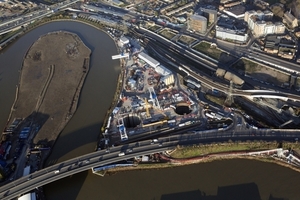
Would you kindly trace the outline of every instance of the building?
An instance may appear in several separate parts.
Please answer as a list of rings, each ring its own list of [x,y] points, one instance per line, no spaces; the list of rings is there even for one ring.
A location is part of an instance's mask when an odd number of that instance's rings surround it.
[[[265,30],[266,22],[264,21],[257,21],[254,23],[254,27],[253,32],[255,36],[259,37],[265,35]]]
[[[266,21],[271,21],[273,17],[273,13],[271,11],[267,10],[265,10],[264,13],[263,19]]]
[[[283,22],[287,24],[290,28],[294,28],[298,26],[298,21],[291,13],[287,11],[286,13],[285,11],[283,18]]]
[[[273,34],[275,31],[275,26],[272,22],[268,21],[267,23],[266,21],[266,24],[264,28],[264,34],[263,32],[264,35]]]
[[[216,26],[216,37],[225,40],[231,40],[237,42],[245,43],[248,39],[248,34],[244,31],[245,32],[237,30],[236,30],[225,28],[218,26]]]
[[[112,2],[114,5],[121,6],[124,4],[122,1],[116,0],[112,0]]]
[[[120,43],[123,45],[129,44],[129,39],[124,36],[123,35],[120,39]]]
[[[281,23],[277,23],[273,24],[270,20],[272,20],[273,16],[273,13],[267,10],[263,12],[259,10],[257,11],[252,10],[246,12],[244,17],[244,21],[248,23],[248,26],[251,31],[252,29],[253,34],[257,37],[266,36],[264,35],[273,34],[280,34],[284,33],[285,29],[284,25]]]
[[[148,63],[151,67],[155,68],[160,65],[160,63],[151,57],[146,54],[142,52],[140,54],[139,52],[138,58],[142,59],[143,60]]]
[[[274,33],[277,34],[281,34],[285,33],[285,27],[283,23],[281,22],[277,22],[273,25],[275,25],[275,28]]]
[[[206,32],[207,28],[207,19],[203,16],[201,16],[196,14],[191,16],[190,17],[188,23],[188,28],[197,32],[204,33]]]
[[[228,8],[222,11],[225,13],[230,16],[234,17],[235,18],[244,18],[245,14],[245,6],[241,5],[236,5],[236,6]]]
[[[260,20],[268,21],[272,20],[273,16],[273,13],[272,12],[267,10],[263,12],[259,10],[257,11],[252,10],[250,11],[246,11],[244,17],[244,21],[245,21],[249,24],[252,19],[252,22],[255,18],[256,21],[262,21]]]
[[[18,200],[36,200],[37,198],[36,197],[36,193],[34,192],[30,193],[28,193],[23,195],[23,196],[18,197]]]
[[[200,8],[198,12],[199,14],[200,15],[201,15],[207,18],[208,19],[208,23],[213,24],[217,19],[217,11],[212,9],[202,8]]]

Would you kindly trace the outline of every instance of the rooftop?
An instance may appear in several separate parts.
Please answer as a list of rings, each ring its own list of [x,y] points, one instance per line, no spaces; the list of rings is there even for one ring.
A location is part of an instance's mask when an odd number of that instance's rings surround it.
[[[225,10],[224,12],[229,13],[227,14],[231,13],[235,16],[238,17],[243,16],[245,13],[245,6],[241,5],[238,5],[234,6],[230,8]]]

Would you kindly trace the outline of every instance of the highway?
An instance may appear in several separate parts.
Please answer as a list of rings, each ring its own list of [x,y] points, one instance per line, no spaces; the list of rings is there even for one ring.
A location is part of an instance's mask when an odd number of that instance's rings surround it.
[[[50,15],[51,15],[56,12],[56,11],[69,6],[79,1],[80,0],[68,0],[68,1],[57,3],[59,4],[55,4],[49,7],[49,10],[45,9],[46,10],[40,10],[26,14],[26,15],[10,20],[3,22],[0,25],[0,35],[10,32],[18,28],[30,23],[34,21]]]
[[[0,188],[0,198],[4,200],[13,198],[30,191],[37,187],[39,187],[55,181],[92,168],[95,167],[107,165],[138,156],[161,152],[175,148],[177,145],[205,143],[206,142],[236,140],[288,140],[295,141],[295,139],[300,137],[300,130],[263,129],[251,130],[242,130],[234,131],[229,128],[229,130],[217,130],[199,131],[197,132],[193,131],[186,134],[180,131],[175,135],[159,138],[157,143],[153,144],[151,140],[147,140],[110,148],[110,154],[103,150],[84,155],[73,159],[67,160],[49,167],[45,168],[23,177],[5,185]],[[125,152],[124,156],[118,156],[120,152]],[[131,152],[127,151],[132,148]],[[55,172],[59,169],[59,173]]]

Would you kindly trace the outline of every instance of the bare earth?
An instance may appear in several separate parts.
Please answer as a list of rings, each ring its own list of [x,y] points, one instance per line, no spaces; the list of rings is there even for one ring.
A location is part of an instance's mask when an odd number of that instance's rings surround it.
[[[85,78],[89,68],[89,59],[91,52],[83,43],[77,35],[66,32],[54,32],[43,36],[36,41],[31,47],[25,56],[20,77],[19,89],[17,93],[17,100],[14,106],[14,110],[10,119],[19,118],[24,118],[23,127],[32,124],[32,129],[35,130],[39,129],[35,136],[31,134],[30,138],[34,138],[33,143],[40,143],[52,145],[57,137],[76,110],[78,97]]]

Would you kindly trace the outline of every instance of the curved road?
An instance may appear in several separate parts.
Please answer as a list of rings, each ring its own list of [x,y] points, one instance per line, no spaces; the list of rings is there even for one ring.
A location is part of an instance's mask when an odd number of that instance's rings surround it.
[[[159,138],[157,143],[154,144],[149,140],[138,142],[128,144],[111,148],[109,154],[104,150],[95,152],[59,163],[35,172],[29,175],[16,180],[0,188],[0,199],[6,200],[7,199],[11,199],[30,191],[37,187],[40,187],[54,181],[89,169],[95,167],[106,165],[138,156],[161,152],[172,149],[178,145],[189,144],[194,144],[212,141],[228,141],[229,139],[234,140],[248,140],[252,139],[259,140],[272,140],[277,139],[294,140],[300,136],[300,130],[285,130],[257,129],[259,130],[245,131],[241,130],[241,131],[234,132],[231,130],[218,130],[220,131],[213,130],[196,132],[192,132],[183,135],[181,131],[174,135],[167,137]],[[120,152],[125,152],[124,156],[118,156]],[[127,151],[132,148],[131,152]],[[55,173],[58,169],[59,173]]]

